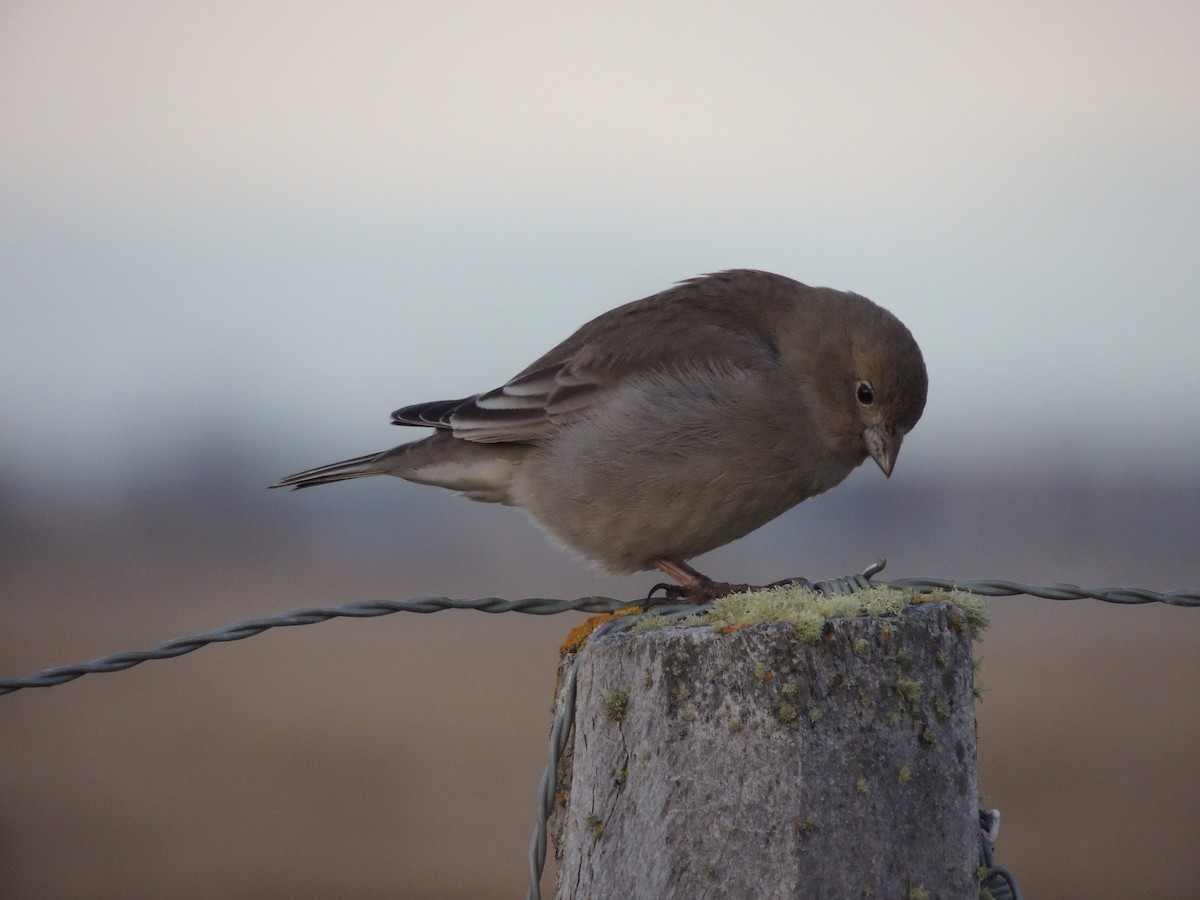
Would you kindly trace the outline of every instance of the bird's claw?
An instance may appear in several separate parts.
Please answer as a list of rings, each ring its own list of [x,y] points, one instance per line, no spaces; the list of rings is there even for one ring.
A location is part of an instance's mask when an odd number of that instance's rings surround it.
[[[713,601],[732,594],[752,592],[766,589],[765,587],[746,584],[734,584],[726,582],[718,582],[707,580],[689,586],[664,583],[657,584],[652,587],[645,600],[645,606],[666,605],[688,605],[702,606]],[[660,590],[662,596],[655,596]]]
[[[689,593],[688,589],[680,585],[670,583],[660,582],[651,587],[646,597],[643,605],[647,608],[663,605],[673,605],[688,602],[686,599]],[[661,596],[655,596],[661,590]]]

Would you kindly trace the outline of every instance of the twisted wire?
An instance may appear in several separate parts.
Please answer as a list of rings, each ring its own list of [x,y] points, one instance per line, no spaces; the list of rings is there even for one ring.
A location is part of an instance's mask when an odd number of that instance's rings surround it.
[[[509,600],[494,597],[471,599],[461,599],[429,596],[406,600],[368,599],[341,606],[318,606],[302,608],[271,617],[239,621],[209,632],[175,638],[145,650],[117,652],[86,663],[57,666],[20,678],[0,678],[0,696],[25,688],[57,686],[88,674],[122,671],[150,660],[173,658],[190,653],[210,644],[240,640],[255,636],[272,628],[316,624],[340,617],[367,618],[402,612],[431,613],[454,609],[466,609],[495,614],[513,612],[535,615],[548,615],[571,611],[578,611],[592,614],[610,612],[631,604],[613,598],[590,596],[571,600],[536,598]]]
[[[539,598],[509,600],[493,597],[460,599],[430,596],[405,600],[369,599],[341,606],[306,607],[271,617],[240,621],[206,633],[176,638],[146,650],[118,652],[86,663],[57,666],[20,678],[0,678],[0,695],[31,687],[48,687],[66,683],[87,674],[121,671],[151,660],[179,657],[209,644],[246,639],[272,628],[314,624],[340,617],[364,618],[407,612],[427,614],[451,609],[474,610],[493,614],[515,612],[538,616],[574,611],[592,614],[613,612],[637,603],[608,597],[590,596],[571,600]],[[939,578],[911,578],[877,583],[924,592],[955,589],[986,596],[1009,596],[1021,594],[1055,600],[1091,599],[1125,605],[1159,602],[1180,607],[1200,607],[1200,591],[1186,590],[1160,592],[1134,587],[1091,588],[1059,583],[1036,585],[997,579],[959,581]],[[814,582],[799,577],[777,583],[792,584],[831,594],[847,594],[878,584],[871,579],[887,564],[881,559],[861,574]]]
[[[979,838],[979,866],[981,897],[985,891],[995,900],[1023,900],[1023,896],[1012,872],[1005,867],[995,863],[994,846],[999,833],[1000,813],[998,809],[980,810],[979,812],[980,831]]]
[[[898,588],[911,588],[923,593],[939,590],[959,590],[985,596],[1012,596],[1021,594],[1054,600],[1096,599],[1105,602],[1126,605],[1146,604],[1155,602],[1184,607],[1200,607],[1200,591],[1186,590],[1159,592],[1142,588],[1119,587],[1088,588],[1070,584],[1058,583],[1039,585],[1028,585],[1013,581],[993,579],[966,581],[932,578],[908,578],[887,582],[890,586]]]

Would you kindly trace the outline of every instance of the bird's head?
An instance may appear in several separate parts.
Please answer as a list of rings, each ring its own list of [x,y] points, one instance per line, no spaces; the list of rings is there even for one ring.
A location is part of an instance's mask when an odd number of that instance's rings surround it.
[[[915,426],[924,409],[927,393],[927,374],[921,352],[908,329],[888,312],[875,307],[883,315],[873,318],[869,326],[857,335],[850,349],[852,376],[843,381],[843,390],[852,397],[853,407],[865,452],[889,478],[905,436]],[[850,409],[850,397],[845,400]]]
[[[821,416],[834,445],[848,457],[871,458],[889,478],[905,436],[913,429],[924,409],[927,392],[927,375],[921,351],[907,328],[892,314],[858,295],[842,294],[822,324],[813,382],[819,386]]]

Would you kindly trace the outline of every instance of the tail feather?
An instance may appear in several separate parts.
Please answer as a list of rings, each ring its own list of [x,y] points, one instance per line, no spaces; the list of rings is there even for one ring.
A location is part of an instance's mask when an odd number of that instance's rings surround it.
[[[442,487],[483,502],[514,503],[509,491],[515,469],[534,448],[526,444],[483,444],[457,439],[449,430],[439,430],[429,437],[381,452],[318,467],[285,477],[271,487],[290,487],[296,489],[375,475],[390,475],[416,483]]]
[[[377,465],[377,461],[383,454],[375,453],[356,458],[329,464],[287,476],[269,487],[274,488],[289,487],[297,489],[346,480],[388,473]]]

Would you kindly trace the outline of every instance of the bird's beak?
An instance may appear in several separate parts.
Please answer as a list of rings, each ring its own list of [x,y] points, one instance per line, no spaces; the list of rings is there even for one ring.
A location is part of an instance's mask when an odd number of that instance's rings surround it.
[[[905,433],[904,429],[897,427],[888,430],[878,426],[872,426],[865,429],[863,433],[864,442],[868,453],[888,478],[894,467]]]

